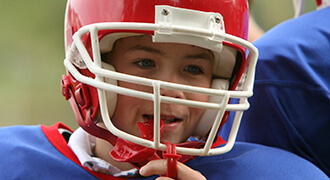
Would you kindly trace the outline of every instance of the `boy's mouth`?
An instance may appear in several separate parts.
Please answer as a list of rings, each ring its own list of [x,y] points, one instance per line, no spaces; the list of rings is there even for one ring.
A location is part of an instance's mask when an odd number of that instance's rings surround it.
[[[164,124],[168,124],[182,121],[183,120],[174,116],[162,115],[161,115],[160,119],[162,119]],[[149,115],[146,114],[142,116],[148,120],[151,119],[155,118],[154,117],[153,115]]]

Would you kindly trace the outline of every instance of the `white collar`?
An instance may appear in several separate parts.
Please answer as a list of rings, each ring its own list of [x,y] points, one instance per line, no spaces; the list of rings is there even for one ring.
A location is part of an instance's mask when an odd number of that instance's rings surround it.
[[[104,160],[97,157],[93,157],[92,149],[95,147],[96,141],[96,137],[93,136],[86,132],[81,128],[79,127],[70,137],[68,144],[69,146],[76,155],[78,158],[81,164],[86,167],[93,171],[100,172],[108,174],[110,174],[116,177],[125,176],[133,176],[137,174],[138,170],[135,168],[126,171],[122,171]]]

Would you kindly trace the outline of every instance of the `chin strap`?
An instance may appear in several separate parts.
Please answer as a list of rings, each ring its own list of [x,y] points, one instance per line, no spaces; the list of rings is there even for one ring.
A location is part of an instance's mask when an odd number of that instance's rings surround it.
[[[163,154],[164,159],[167,159],[167,172],[166,176],[171,178],[176,179],[177,177],[177,161],[183,156],[176,154],[176,144],[171,144],[168,142],[165,143],[165,144],[167,147],[167,152]]]

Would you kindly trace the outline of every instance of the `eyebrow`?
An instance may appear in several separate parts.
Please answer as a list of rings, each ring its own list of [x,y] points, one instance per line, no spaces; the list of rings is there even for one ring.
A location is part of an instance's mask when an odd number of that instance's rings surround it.
[[[139,50],[146,51],[153,54],[161,55],[165,55],[165,53],[157,49],[151,47],[139,45],[136,45],[136,46],[129,48],[128,51],[132,51]]]
[[[133,51],[138,50],[145,51],[150,53],[159,55],[164,56],[165,54],[165,53],[157,49],[151,47],[139,45],[136,45],[136,46],[129,48],[128,51]],[[183,58],[185,59],[204,59],[210,61],[212,61],[213,57],[213,55],[209,50],[209,53],[204,53],[188,55]]]
[[[185,59],[204,59],[210,61],[212,61],[213,57],[214,56],[210,53],[202,53],[198,54],[194,54],[185,56]]]

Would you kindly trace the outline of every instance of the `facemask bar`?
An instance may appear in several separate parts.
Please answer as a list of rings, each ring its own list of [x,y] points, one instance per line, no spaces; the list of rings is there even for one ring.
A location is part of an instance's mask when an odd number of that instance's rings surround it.
[[[166,146],[160,142],[160,136],[159,131],[160,103],[178,104],[191,107],[217,109],[218,114],[205,145],[203,149],[176,147],[178,153],[182,154],[199,155],[207,155],[222,154],[227,152],[233,147],[243,111],[249,108],[248,97],[252,96],[252,92],[254,77],[254,70],[258,54],[257,49],[250,43],[237,37],[225,33],[223,39],[242,46],[248,49],[250,53],[248,72],[249,71],[244,84],[243,91],[228,91],[182,85],[173,83],[165,82],[139,77],[129,75],[111,71],[102,68],[102,64],[99,47],[98,30],[118,29],[127,30],[137,30],[156,31],[160,29],[159,25],[155,24],[139,23],[99,23],[97,24],[85,26],[75,33],[73,37],[74,40],[67,57],[64,63],[69,72],[79,81],[97,88],[100,102],[101,114],[104,122],[108,130],[117,136],[140,145],[160,150],[166,150]],[[154,116],[155,121],[154,126],[154,142],[131,135],[118,129],[112,124],[107,107],[105,91],[109,91],[124,95],[142,98],[147,100],[154,101]],[[211,149],[211,146],[220,124],[223,115],[225,111],[237,111],[230,135],[227,143],[222,147]],[[187,92],[218,96],[224,96],[223,100],[219,103],[201,102],[173,98],[169,97],[161,96],[159,92],[160,88],[165,88]],[[105,83],[102,78],[108,78],[149,86],[154,88],[153,94],[124,88],[114,85]],[[187,33],[199,37],[213,39],[215,31],[197,28],[191,28],[173,25],[171,31],[183,34]],[[92,42],[93,60],[92,60],[81,39],[85,33],[90,33]],[[73,64],[81,68],[87,68],[96,75],[95,79],[82,75]],[[227,104],[230,98],[240,98],[240,104]],[[78,52],[83,59],[70,59],[77,57]]]

